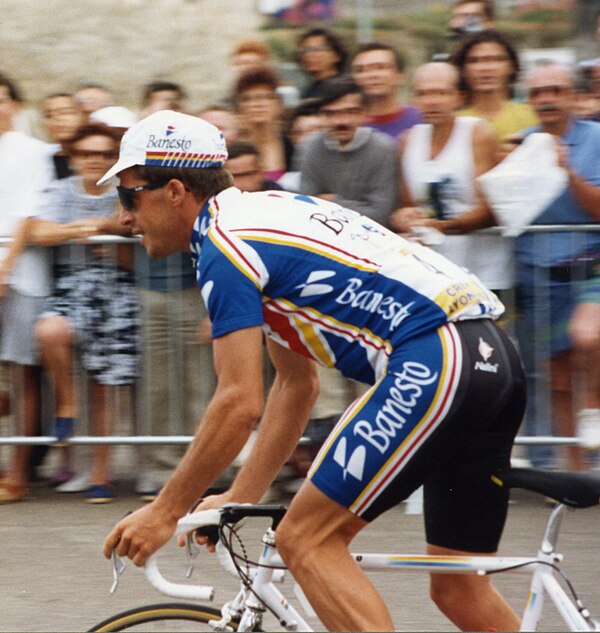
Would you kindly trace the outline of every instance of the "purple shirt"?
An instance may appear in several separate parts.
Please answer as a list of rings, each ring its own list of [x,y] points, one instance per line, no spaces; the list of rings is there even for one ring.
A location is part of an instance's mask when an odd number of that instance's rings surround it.
[[[415,125],[423,122],[421,112],[416,108],[412,106],[405,106],[390,114],[373,116],[364,124],[386,134],[396,140],[407,130]]]

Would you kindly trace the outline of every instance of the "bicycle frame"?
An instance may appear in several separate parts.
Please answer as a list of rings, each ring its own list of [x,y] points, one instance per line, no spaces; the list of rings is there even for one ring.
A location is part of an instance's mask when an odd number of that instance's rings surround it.
[[[425,555],[405,555],[370,553],[352,553],[353,558],[361,568],[367,571],[415,571],[433,573],[472,574],[484,575],[496,572],[506,572],[532,575],[528,600],[522,618],[521,630],[526,631],[536,630],[541,619],[546,594],[550,599],[570,631],[599,631],[600,627],[580,602],[574,603],[555,578],[556,565],[564,557],[555,551],[560,525],[566,506],[559,504],[551,513],[539,551],[535,557],[460,556],[454,557],[441,557]],[[285,566],[276,549],[274,531],[268,527],[262,540],[263,546],[257,566],[253,571],[251,584],[249,588],[243,584],[240,591],[232,601],[225,604],[222,610],[223,620],[213,624],[215,630],[223,630],[234,617],[240,617],[238,631],[254,630],[262,625],[262,617],[268,608],[278,619],[283,629],[293,631],[313,631],[299,612],[273,583],[282,579]],[[180,520],[177,532],[181,534],[200,527],[219,524],[220,515],[218,509],[187,515]],[[165,584],[162,588],[156,578],[158,571],[153,561],[146,565],[152,572],[152,584],[161,591],[173,597],[190,597],[190,585],[178,585],[164,580]],[[309,615],[315,614],[300,588],[296,585],[297,596]],[[193,587],[198,596],[213,595],[212,587]]]

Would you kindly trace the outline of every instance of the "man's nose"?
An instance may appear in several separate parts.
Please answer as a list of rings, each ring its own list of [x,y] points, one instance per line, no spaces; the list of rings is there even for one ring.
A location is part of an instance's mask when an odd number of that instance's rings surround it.
[[[337,115],[334,119],[335,123],[338,125],[348,125],[352,123],[353,119],[351,115],[347,113],[342,112]]]
[[[133,225],[134,215],[132,212],[125,209],[121,205],[119,213],[119,223],[124,226],[129,226]]]

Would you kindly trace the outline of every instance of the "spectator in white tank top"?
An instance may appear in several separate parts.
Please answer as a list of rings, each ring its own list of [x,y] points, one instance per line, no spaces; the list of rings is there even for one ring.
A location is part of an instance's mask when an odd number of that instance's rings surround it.
[[[400,146],[401,168],[400,184],[403,206],[392,215],[392,225],[396,230],[407,233],[424,226],[436,229],[447,236],[439,236],[439,243],[432,246],[453,261],[474,273],[491,288],[497,291],[510,288],[512,284],[509,250],[504,238],[494,235],[464,235],[469,232],[492,225],[493,220],[487,204],[477,189],[475,179],[495,165],[497,147],[493,132],[488,124],[478,118],[457,116],[454,111],[460,100],[457,70],[449,64],[434,61],[419,67],[414,75],[413,84],[415,104],[422,110],[425,123],[414,126],[403,138]]]

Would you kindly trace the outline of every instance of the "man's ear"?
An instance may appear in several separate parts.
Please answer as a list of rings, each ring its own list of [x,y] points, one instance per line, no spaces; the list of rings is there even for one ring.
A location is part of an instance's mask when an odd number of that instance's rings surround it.
[[[189,191],[186,187],[184,183],[180,180],[173,178],[165,186],[165,190],[167,195],[169,199],[172,204],[177,205],[181,204]]]

